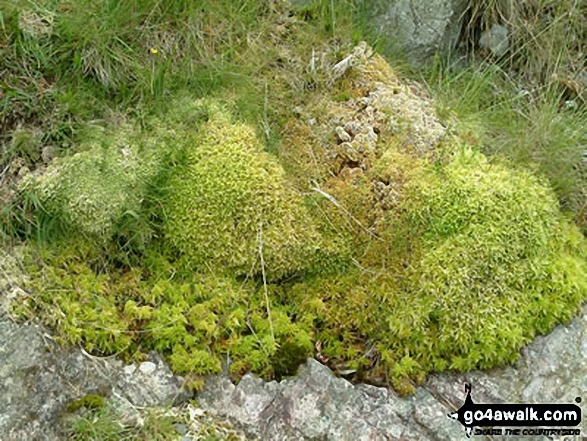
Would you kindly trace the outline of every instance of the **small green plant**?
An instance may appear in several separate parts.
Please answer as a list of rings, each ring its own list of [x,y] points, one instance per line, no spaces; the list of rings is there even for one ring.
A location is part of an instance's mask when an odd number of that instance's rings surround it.
[[[95,410],[100,408],[105,405],[105,399],[103,396],[95,394],[90,394],[83,397],[68,404],[67,408],[67,412],[75,412],[81,409],[91,410]]]

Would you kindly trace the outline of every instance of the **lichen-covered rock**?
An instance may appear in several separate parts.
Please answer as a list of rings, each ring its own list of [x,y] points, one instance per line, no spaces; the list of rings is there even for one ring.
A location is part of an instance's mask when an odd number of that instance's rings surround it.
[[[226,378],[217,377],[210,380],[203,392],[198,395],[198,401],[203,409],[213,414],[229,418],[246,431],[249,436],[265,440],[296,439],[359,440],[384,439],[400,440],[405,439],[466,439],[459,424],[452,424],[443,413],[446,409],[433,399],[428,406],[436,412],[428,418],[427,422],[446,429],[450,438],[430,438],[427,427],[415,421],[415,411],[419,411],[423,420],[430,410],[419,404],[423,399],[418,396],[413,399],[403,399],[388,390],[365,385],[355,386],[343,379],[334,377],[330,370],[315,360],[309,359],[306,365],[301,368],[297,377],[277,383],[264,383],[247,375],[236,387]]]
[[[436,0],[424,2],[416,0],[403,0],[391,2],[384,0],[369,2],[368,11],[376,33],[388,49],[399,51],[414,65],[420,65],[427,61],[436,53],[449,51],[455,48],[460,32],[462,15],[468,2],[462,0]]]
[[[281,158],[293,172],[294,177],[306,185],[308,181],[321,184],[346,168],[358,168],[365,170],[373,166],[379,156],[385,152],[390,144],[401,145],[415,154],[422,156],[431,153],[446,136],[447,129],[436,116],[432,100],[417,83],[402,80],[382,57],[374,53],[365,43],[361,43],[333,69],[338,76],[330,93],[318,95],[309,104],[305,110],[303,119],[289,121],[280,150]],[[336,67],[346,61],[344,73],[337,73]]]
[[[141,363],[128,365],[123,368],[115,387],[114,392],[118,396],[123,397],[134,406],[141,407],[150,407],[164,405],[171,405],[185,400],[189,395],[186,391],[181,389],[182,384],[180,378],[174,375],[162,359],[153,353],[150,360]]]

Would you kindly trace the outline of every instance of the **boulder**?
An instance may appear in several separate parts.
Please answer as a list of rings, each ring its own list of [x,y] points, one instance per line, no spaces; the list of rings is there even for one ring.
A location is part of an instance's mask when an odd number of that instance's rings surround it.
[[[411,0],[399,0],[395,1],[383,0],[376,0],[368,3],[368,14],[374,30],[384,45],[390,50],[403,53],[412,65],[420,65],[424,63],[438,51],[446,52],[454,49],[457,43],[461,28],[462,16],[468,2],[464,0],[431,0],[427,1]]]

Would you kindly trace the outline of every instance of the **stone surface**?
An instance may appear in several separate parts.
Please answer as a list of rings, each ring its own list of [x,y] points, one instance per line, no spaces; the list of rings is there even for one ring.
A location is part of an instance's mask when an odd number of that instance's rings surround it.
[[[509,33],[507,28],[498,24],[494,24],[491,28],[483,33],[480,38],[479,45],[480,47],[488,50],[495,57],[502,57],[509,49]]]
[[[210,413],[230,419],[245,430],[249,436],[266,440],[299,439],[356,440],[456,440],[467,439],[461,424],[446,417],[448,413],[456,410],[465,402],[464,382],[471,382],[473,401],[480,403],[547,403],[574,403],[575,397],[587,397],[587,312],[565,326],[560,326],[547,336],[538,337],[534,343],[523,349],[521,359],[513,366],[481,372],[477,371],[463,375],[453,374],[434,375],[409,398],[400,398],[391,390],[365,385],[353,385],[344,379],[335,377],[328,368],[310,358],[295,378],[282,381],[266,383],[250,375],[245,376],[236,387],[225,377],[211,378],[197,400],[202,408]],[[545,437],[521,437],[515,439],[550,439]],[[583,431],[587,430],[587,425],[583,423]],[[486,439],[500,439],[494,436]]]
[[[452,49],[456,46],[461,26],[461,17],[467,4],[466,0],[430,0],[426,1],[414,0],[399,0],[395,1],[383,0],[376,0],[367,3],[371,20],[378,35],[392,50],[397,49],[404,53],[409,61],[415,65],[422,64],[438,51],[447,51]]]

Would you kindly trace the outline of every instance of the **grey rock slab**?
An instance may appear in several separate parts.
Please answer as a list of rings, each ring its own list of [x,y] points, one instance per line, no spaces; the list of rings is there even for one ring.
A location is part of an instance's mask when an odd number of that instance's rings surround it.
[[[483,33],[480,38],[479,45],[482,48],[488,49],[494,57],[500,57],[506,53],[509,49],[510,44],[509,39],[509,32],[507,28],[498,24],[493,24],[491,28]]]
[[[182,380],[173,374],[165,362],[155,353],[150,354],[151,360],[141,363],[137,369],[136,365],[129,365],[122,368],[114,388],[115,397],[123,397],[131,404],[138,407],[170,406],[183,401],[190,396],[182,387]]]
[[[520,359],[512,366],[484,371],[475,371],[464,374],[448,373],[434,375],[410,397],[401,398],[391,390],[367,385],[354,385],[344,379],[335,377],[327,367],[312,358],[302,367],[297,376],[280,382],[266,383],[247,374],[237,386],[224,377],[213,377],[197,397],[201,407],[208,412],[229,419],[242,428],[251,437],[267,440],[296,439],[357,440],[467,440],[462,425],[446,417],[448,413],[455,411],[465,402],[464,382],[472,383],[472,398],[479,403],[573,403],[576,397],[587,398],[587,314],[582,314],[570,323],[556,327],[550,334],[537,337],[534,342],[523,349]],[[527,436],[518,439],[550,439],[545,437]],[[477,439],[500,439],[496,437],[476,436]],[[584,433],[587,428],[584,422],[581,428]]]
[[[399,0],[395,1],[383,0],[375,0],[367,3],[369,14],[375,30],[380,39],[392,49],[400,50],[413,65],[419,65],[424,63],[438,51],[449,51],[456,46],[461,26],[461,18],[467,4],[467,0],[430,0],[426,1],[414,0]]]
[[[88,394],[104,394],[111,385],[111,375],[99,364],[85,357],[78,351],[56,349],[52,342],[45,340],[41,329],[29,324],[20,326],[5,318],[0,318],[0,440],[43,440],[58,439],[56,423],[64,412],[69,403]]]

